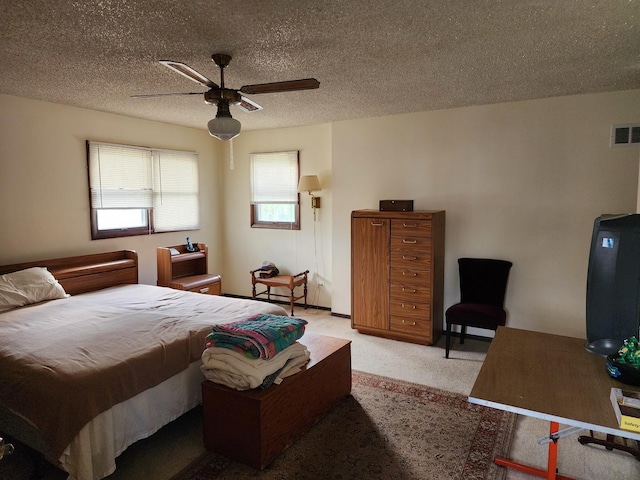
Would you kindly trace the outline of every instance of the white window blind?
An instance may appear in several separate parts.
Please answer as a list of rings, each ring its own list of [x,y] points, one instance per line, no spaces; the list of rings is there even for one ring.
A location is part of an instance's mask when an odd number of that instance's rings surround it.
[[[136,147],[125,146],[90,142],[90,178],[91,204],[92,208],[148,208],[152,206],[153,196],[152,156],[150,150]]]
[[[253,204],[297,203],[298,199],[297,185],[298,181],[298,151],[250,154],[251,169],[251,200]]]
[[[89,182],[92,209],[106,210],[113,209],[153,209],[153,221],[152,230],[157,232],[199,229],[198,175],[198,158],[196,153],[188,152],[163,150],[141,147],[94,142],[89,142]]]
[[[156,231],[169,231],[195,229],[199,228],[198,175],[197,155],[190,153],[161,150],[157,152],[157,179],[155,183],[159,187],[154,189],[154,222]]]

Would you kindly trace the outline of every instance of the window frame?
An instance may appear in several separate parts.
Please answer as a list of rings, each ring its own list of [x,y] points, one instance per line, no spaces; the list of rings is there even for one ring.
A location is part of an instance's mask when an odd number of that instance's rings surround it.
[[[98,230],[97,212],[101,209],[90,207],[92,240],[96,240],[110,238],[118,238],[131,236],[146,235],[156,233],[153,229],[153,208],[141,208],[146,214],[147,226],[141,227],[136,227],[113,229],[108,229]],[[165,232],[156,232],[160,234]]]
[[[86,144],[87,172],[87,179],[90,213],[91,239],[96,240],[111,238],[116,238],[174,232],[200,230],[200,218],[199,169],[198,152],[163,149],[139,146],[87,140]],[[195,196],[195,200],[198,205],[198,209],[195,226],[190,228],[164,229],[157,229],[154,211],[158,207],[154,205],[150,206],[130,207],[137,210],[141,210],[145,215],[147,224],[141,227],[128,227],[112,229],[98,229],[98,211],[107,209],[94,207],[92,198],[91,167],[91,143],[98,145],[108,145],[118,147],[147,150],[153,155],[160,155],[162,159],[161,152],[192,155],[194,163],[196,176],[193,194]],[[163,195],[162,187],[152,189],[152,196]],[[162,162],[152,158],[151,162]],[[117,208],[124,210],[128,207]]]
[[[290,204],[294,206],[294,214],[295,218],[294,222],[282,222],[262,221],[258,220],[258,209],[260,204],[252,202],[250,204],[250,222],[251,228],[273,229],[290,230],[300,230],[300,194],[297,190],[297,185],[300,179],[300,154],[299,150],[288,150],[290,151],[263,152],[251,154],[250,161],[253,162],[252,156],[280,154],[295,152],[296,156],[297,179],[296,184],[296,203],[291,202]],[[253,198],[253,186],[250,184],[251,195]]]

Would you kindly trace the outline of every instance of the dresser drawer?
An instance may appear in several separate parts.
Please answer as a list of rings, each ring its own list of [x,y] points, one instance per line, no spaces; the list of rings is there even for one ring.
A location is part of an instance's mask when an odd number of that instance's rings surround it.
[[[390,278],[392,283],[415,286],[421,286],[430,285],[431,281],[431,270],[420,270],[404,268],[391,268],[391,273]]]
[[[220,282],[215,282],[191,289],[188,291],[205,294],[212,295],[221,295],[221,286]]]
[[[416,319],[412,319],[405,317],[399,317],[391,316],[390,330],[414,335],[419,336],[430,336],[432,327],[431,322],[432,321]]]
[[[217,275],[203,274],[205,275],[197,275],[179,278],[174,279],[168,286],[175,289],[184,290],[199,293],[213,295],[221,295],[221,277]]]
[[[411,236],[432,237],[432,224],[431,220],[396,219],[392,219],[391,224],[391,234],[394,235],[405,236],[403,235]]]
[[[420,303],[429,303],[431,300],[431,289],[430,285],[410,285],[399,283],[391,283],[390,292],[391,301],[402,301]]]
[[[395,251],[391,253],[391,267],[396,268],[420,270],[431,270],[431,252],[417,252]]]
[[[391,235],[391,252],[417,252],[430,253],[432,245],[431,238],[427,237],[420,237],[405,235]]]
[[[392,299],[390,303],[390,312],[392,317],[398,317],[416,319],[431,321],[431,305],[428,303],[415,302]]]

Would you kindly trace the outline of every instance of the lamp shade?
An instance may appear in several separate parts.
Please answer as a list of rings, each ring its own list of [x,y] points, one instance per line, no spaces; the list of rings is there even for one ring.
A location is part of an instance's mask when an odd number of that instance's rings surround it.
[[[304,175],[306,176],[301,176],[299,181],[298,188],[298,192],[308,192],[321,190],[320,182],[317,175]]]
[[[220,116],[213,119],[208,122],[208,130],[211,136],[215,137],[223,141],[227,141],[239,135],[241,128],[241,123],[237,120],[229,116]]]

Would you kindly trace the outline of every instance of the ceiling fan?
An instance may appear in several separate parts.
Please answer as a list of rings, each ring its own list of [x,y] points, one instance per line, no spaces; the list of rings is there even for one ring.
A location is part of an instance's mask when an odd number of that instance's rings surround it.
[[[319,81],[313,78],[248,85],[235,89],[226,88],[224,80],[224,70],[229,64],[232,58],[230,55],[220,53],[212,54],[212,60],[220,69],[220,86],[184,63],[163,60],[159,63],[195,82],[210,89],[203,94],[205,103],[218,106],[217,117],[208,122],[208,130],[211,135],[223,141],[230,140],[240,133],[241,123],[237,120],[232,118],[230,111],[230,105],[237,106],[248,113],[263,109],[260,105],[246,97],[242,94],[256,94],[286,92],[319,88]],[[141,98],[180,95],[202,95],[204,92],[189,92],[185,93],[177,93],[132,95],[133,98]]]

